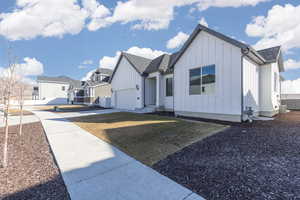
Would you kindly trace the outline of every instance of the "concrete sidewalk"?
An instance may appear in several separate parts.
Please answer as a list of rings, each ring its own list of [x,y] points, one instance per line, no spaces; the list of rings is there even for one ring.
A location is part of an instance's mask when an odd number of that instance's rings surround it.
[[[40,121],[38,117],[34,115],[24,115],[22,120],[23,124],[38,122]],[[20,119],[20,117],[18,116],[9,116],[9,121],[8,119],[9,126],[19,125]],[[5,126],[5,124],[2,118],[3,116],[2,114],[0,117],[0,128]]]
[[[55,157],[72,200],[89,200],[93,199],[106,200],[196,200],[204,200],[201,197],[150,168],[146,166],[107,143],[101,140],[70,122],[61,118],[61,116],[50,112],[38,111],[33,111],[41,120]]]

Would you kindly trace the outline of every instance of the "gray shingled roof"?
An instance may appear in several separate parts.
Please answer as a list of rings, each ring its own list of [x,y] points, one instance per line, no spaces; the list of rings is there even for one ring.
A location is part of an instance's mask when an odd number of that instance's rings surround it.
[[[269,48],[261,50],[256,51],[268,62],[276,62],[277,59],[280,52],[281,47],[280,46],[276,46],[276,47]]]
[[[127,58],[127,59],[140,74],[143,74],[151,62],[153,60],[145,58],[140,56],[138,56],[131,54],[123,52],[123,56]]]
[[[171,55],[167,54],[164,54],[152,60],[151,62],[145,71],[145,73],[151,73],[159,71],[163,73],[168,73],[170,72],[170,68],[171,64],[176,58],[178,56],[179,52],[177,52]]]
[[[73,88],[80,88],[81,86],[81,81],[72,79],[72,78],[65,76],[52,77],[46,76],[38,76],[37,78],[37,82],[48,82],[59,83],[63,83],[70,84],[70,87]]]
[[[113,70],[106,68],[99,68],[95,71],[97,72],[95,73],[106,74],[110,76],[112,75],[113,71]]]

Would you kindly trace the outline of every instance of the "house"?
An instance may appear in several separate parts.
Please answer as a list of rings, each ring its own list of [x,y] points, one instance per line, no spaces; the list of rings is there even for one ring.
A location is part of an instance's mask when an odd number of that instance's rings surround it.
[[[84,83],[85,82],[77,81],[72,83],[71,83],[68,90],[68,103],[71,104],[83,104],[84,102],[84,89],[82,87]]]
[[[98,68],[83,85],[84,95],[84,103],[87,104],[92,105],[90,104],[99,105],[105,107],[110,107],[111,90],[111,86],[108,82],[112,74],[112,70],[104,68]]]
[[[49,104],[64,104],[68,103],[68,95],[69,87],[73,85],[80,85],[81,82],[77,80],[72,79],[66,76],[51,77],[45,76],[38,76],[37,79],[37,88],[34,89],[39,92],[38,93],[38,98],[39,100],[43,100]]]
[[[239,122],[247,119],[248,114],[258,115],[271,117],[275,115],[279,112],[280,102],[280,81],[279,74],[284,71],[282,55],[280,46],[256,51],[250,46],[222,34],[204,26],[198,25],[182,48],[177,52],[171,55],[166,54],[152,60],[122,52],[110,80],[112,88],[112,105],[116,108],[132,110],[149,110],[147,109],[174,111],[175,115],[182,116],[195,117]]]

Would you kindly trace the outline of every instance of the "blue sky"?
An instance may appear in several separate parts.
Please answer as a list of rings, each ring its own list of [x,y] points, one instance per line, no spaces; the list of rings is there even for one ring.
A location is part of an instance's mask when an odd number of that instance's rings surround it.
[[[217,6],[213,5],[206,9],[198,9],[195,4],[189,4],[181,6],[175,6],[173,10],[173,19],[169,20],[169,25],[163,28],[148,30],[131,28],[136,24],[141,23],[139,19],[128,20],[124,19],[112,23],[102,28],[92,31],[85,28],[73,35],[67,33],[60,36],[34,36],[29,39],[25,39],[20,36],[17,40],[11,39],[9,35],[0,31],[0,67],[5,67],[7,62],[6,48],[10,43],[13,47],[13,51],[21,63],[25,57],[34,58],[43,64],[44,70],[43,74],[49,76],[67,75],[76,79],[81,79],[86,73],[99,66],[99,62],[104,56],[115,57],[117,51],[127,50],[132,47],[147,48],[171,53],[177,51],[180,47],[169,49],[166,47],[167,41],[174,37],[180,32],[187,34],[191,33],[201,18],[205,19],[209,27],[216,30],[252,45],[255,45],[264,36],[251,37],[246,32],[247,23],[249,25],[256,16],[268,16],[268,12],[276,5],[281,5],[283,8],[287,3],[298,9],[300,2],[289,0],[275,0],[271,1],[265,0],[258,0],[257,6],[241,6],[231,7],[231,5]],[[291,59],[295,62],[292,69],[286,71],[283,75],[286,79],[293,80],[300,78],[300,67],[295,66],[300,60],[300,45],[293,46],[288,44],[284,56],[284,60]],[[16,1],[2,1],[0,7],[0,13],[9,13],[16,12]],[[113,14],[117,5],[117,1],[111,0],[98,0],[98,4],[106,7]],[[84,65],[83,69],[78,69],[84,60],[92,60],[93,64]],[[1,27],[1,19],[3,23],[6,19],[0,17],[0,29]],[[121,1],[124,3],[136,0]],[[19,11],[26,8],[18,7]],[[34,2],[40,2],[37,0],[31,0]],[[30,2],[30,0],[19,0],[24,1]],[[203,0],[205,1],[209,3],[209,0]]]

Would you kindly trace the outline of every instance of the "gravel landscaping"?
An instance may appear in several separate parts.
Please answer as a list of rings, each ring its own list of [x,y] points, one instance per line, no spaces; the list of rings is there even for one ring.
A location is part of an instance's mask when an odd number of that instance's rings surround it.
[[[37,123],[25,124],[23,126],[23,134],[20,138],[18,134],[18,126],[11,126],[9,130],[9,145],[8,150],[9,166],[6,168],[0,168],[0,200],[68,200],[69,198],[67,191],[61,176],[52,155],[42,127],[40,122]],[[0,128],[0,140],[1,142],[0,147],[1,150],[0,161],[3,157],[2,153],[4,137],[4,128]]]
[[[261,121],[250,124],[239,124],[231,123],[231,128],[191,145],[155,164],[153,168],[209,200],[220,199],[229,199],[227,200],[241,199],[245,200],[249,199],[300,199],[300,112],[295,111],[278,116],[274,121]]]

